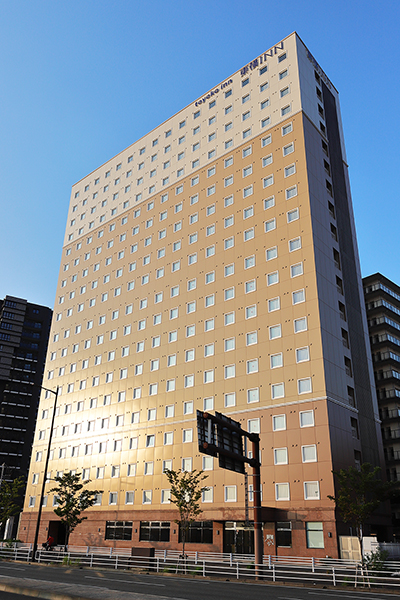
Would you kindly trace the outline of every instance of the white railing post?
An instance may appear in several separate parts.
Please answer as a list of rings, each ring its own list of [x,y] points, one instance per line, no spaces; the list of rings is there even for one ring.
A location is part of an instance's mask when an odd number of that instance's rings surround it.
[[[229,556],[230,558],[230,565],[232,568],[232,554],[231,552]]]
[[[90,567],[94,566],[93,565],[93,553],[89,556],[91,556],[90,561]]]
[[[159,573],[159,557],[157,557],[156,562],[157,566],[156,568],[156,572]]]
[[[336,567],[332,567],[333,584],[335,587],[336,585],[335,569],[335,568]]]
[[[203,561],[203,577],[207,576],[206,575],[206,563],[204,559]]]
[[[113,549],[111,546],[110,551],[109,557],[111,558],[113,553]]]
[[[86,549],[86,556],[88,556],[89,555],[90,547],[91,546],[87,546]]]
[[[239,579],[239,564],[237,561],[236,566],[236,578]]]
[[[195,565],[197,565],[198,561],[198,553],[196,550],[195,555]]]
[[[167,556],[167,551],[165,548],[164,553],[164,562],[166,562]]]
[[[273,577],[273,582],[277,581],[276,580],[275,573],[275,564],[272,565]]]
[[[316,558],[312,557],[312,573],[316,572],[315,571],[315,559]]]
[[[272,558],[270,554],[268,557],[268,563],[269,569],[271,569],[272,563]]]

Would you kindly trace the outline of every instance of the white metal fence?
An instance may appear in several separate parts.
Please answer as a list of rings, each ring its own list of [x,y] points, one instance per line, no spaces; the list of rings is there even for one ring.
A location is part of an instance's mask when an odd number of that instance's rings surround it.
[[[368,570],[353,561],[338,559],[268,555],[264,557],[264,565],[254,565],[254,556],[246,555],[188,552],[183,560],[178,551],[155,551],[155,557],[131,556],[130,548],[80,547],[69,546],[67,553],[59,546],[50,551],[38,549],[35,560],[39,563],[62,564],[72,566],[133,570],[139,572],[170,573],[183,574],[204,577],[221,577],[233,579],[257,579],[269,582],[300,582],[312,585],[316,584],[325,585],[400,589],[400,562],[386,561],[381,570]],[[0,559],[5,560],[32,561],[32,545],[16,543],[12,545],[0,544]]]

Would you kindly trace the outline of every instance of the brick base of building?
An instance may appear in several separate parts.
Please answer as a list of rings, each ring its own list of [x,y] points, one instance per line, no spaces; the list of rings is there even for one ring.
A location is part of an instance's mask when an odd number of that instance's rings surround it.
[[[71,533],[69,544],[75,546],[109,547],[118,548],[153,547],[160,550],[180,549],[179,534],[179,527],[175,522],[177,512],[172,510],[156,511],[141,511],[89,510],[84,513],[87,518]],[[334,558],[338,557],[338,547],[337,530],[334,510],[318,509],[302,512],[265,509],[263,507],[263,538],[265,555],[330,557]],[[227,527],[231,529],[234,523],[243,523],[244,517],[243,510],[229,509],[220,515],[221,511],[208,511],[202,515],[203,520],[213,521],[213,543],[187,543],[187,550],[203,552],[235,552],[235,545],[224,544],[224,535]],[[65,542],[59,519],[52,511],[43,511],[40,525],[38,541],[39,546],[45,541],[50,533],[59,545]],[[140,536],[140,525],[142,521],[170,522],[170,536],[168,542],[154,541],[141,541]],[[33,543],[36,528],[37,512],[24,511],[21,516],[18,537],[22,542]],[[106,539],[106,522],[125,521],[132,522],[132,535],[130,540],[116,540]],[[306,529],[306,522],[323,522],[324,548],[307,548]],[[276,522],[291,522],[291,546],[276,546]]]

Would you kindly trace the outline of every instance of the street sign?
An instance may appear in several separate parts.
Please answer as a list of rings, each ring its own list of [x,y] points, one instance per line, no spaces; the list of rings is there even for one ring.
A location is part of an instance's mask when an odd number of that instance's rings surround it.
[[[240,423],[216,411],[215,415],[197,410],[197,418],[199,451],[219,458],[219,467],[240,473],[245,474],[245,462],[253,466],[253,490],[254,512],[255,558],[255,564],[256,576],[258,577],[260,566],[263,561],[263,545],[261,515],[261,492],[260,483],[261,479],[260,468],[260,435],[243,430]],[[248,458],[245,454],[243,446],[243,437],[252,442],[252,459]]]
[[[218,452],[216,445],[215,425],[212,420],[206,417],[207,413],[197,410],[197,419],[198,439],[199,451],[215,457],[217,456]]]
[[[241,431],[237,431],[236,428],[241,429],[240,423],[234,421],[230,418],[220,413],[216,412],[215,414],[217,418],[221,420],[221,423],[217,423],[217,431],[219,466],[222,468],[245,474],[245,469],[243,445],[243,435]],[[232,424],[236,429],[231,429]]]

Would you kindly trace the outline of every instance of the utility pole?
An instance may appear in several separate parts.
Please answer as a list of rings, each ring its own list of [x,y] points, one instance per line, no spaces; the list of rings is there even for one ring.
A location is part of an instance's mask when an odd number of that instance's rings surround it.
[[[197,419],[199,451],[219,458],[219,466],[226,469],[245,474],[244,464],[248,462],[253,468],[253,490],[254,524],[255,568],[256,579],[262,574],[263,553],[263,540],[261,516],[261,497],[260,450],[260,436],[256,433],[251,433],[243,430],[239,422],[234,421],[229,417],[217,412],[214,416],[207,412],[197,411]],[[248,458],[243,448],[243,438],[248,439],[252,442],[252,459]],[[244,448],[248,448],[245,440]]]
[[[47,476],[47,472],[50,454],[53,431],[56,412],[57,402],[59,392],[59,388],[57,385],[56,391],[52,390],[39,386],[44,390],[54,394],[55,396],[54,401],[52,418],[50,427],[48,444],[47,448],[45,464],[44,468],[43,479],[40,498],[36,525],[35,536],[33,546],[32,562],[35,562],[36,558],[36,553],[38,544],[38,540],[41,516],[42,512],[43,500],[45,492],[45,487]]]

